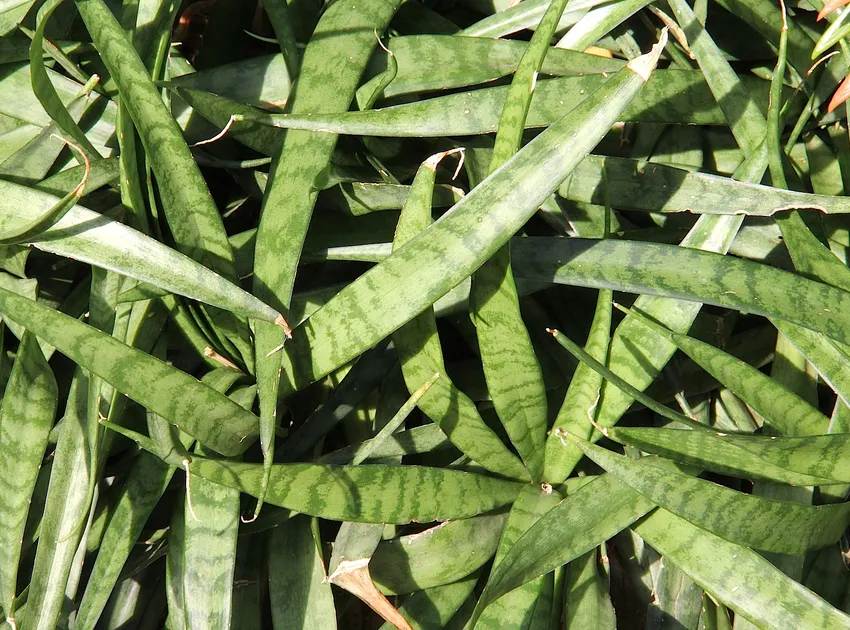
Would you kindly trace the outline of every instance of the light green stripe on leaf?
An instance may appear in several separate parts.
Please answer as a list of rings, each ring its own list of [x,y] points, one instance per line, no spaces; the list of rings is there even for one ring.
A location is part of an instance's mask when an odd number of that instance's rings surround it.
[[[800,442],[800,438],[794,438],[794,442],[786,442],[789,438],[770,438],[755,436],[746,439],[715,432],[635,427],[609,428],[607,432],[609,438],[687,465],[699,467],[729,476],[750,479],[757,479],[799,486],[839,484],[841,479],[841,472],[832,467],[840,464],[842,449],[841,436],[836,436],[831,443],[823,436],[812,437],[810,441]],[[792,469],[786,466],[786,455],[791,446],[805,445],[808,450],[797,454],[794,459],[801,462],[808,462],[808,466],[799,465]],[[817,453],[817,460],[812,457],[813,452]],[[807,467],[812,473],[802,472]],[[819,441],[819,447],[813,448]]]
[[[250,446],[258,432],[257,417],[187,374],[121,342],[69,316],[0,288],[0,311],[23,325],[81,366],[100,377],[138,403],[173,423],[189,434],[223,454],[237,455]]]
[[[629,313],[640,317],[655,330],[669,339],[699,365],[748,404],[768,422],[783,433],[789,435],[825,433],[830,420],[808,402],[756,368],[702,341],[667,330],[643,316],[636,309]]]
[[[587,456],[607,471],[658,505],[698,526],[735,543],[763,550],[792,554],[799,554],[837,542],[850,521],[850,504],[835,504],[816,506],[773,500],[735,491],[681,472],[664,460],[652,457],[635,460],[615,454],[574,436],[566,438],[575,441]]]
[[[489,393],[503,426],[534,480],[539,480],[542,474],[547,423],[547,401],[542,371],[520,312],[520,306],[510,260],[510,245],[505,245],[484,262],[472,276],[470,307]],[[567,0],[555,0],[550,4],[520,61],[508,91],[487,173],[492,174],[520,149],[525,123],[536,83],[536,77]]]
[[[335,114],[317,106],[314,110],[284,115],[274,115],[258,111],[243,119],[292,129],[310,130],[334,134],[365,135],[397,137],[433,137],[495,133],[507,95],[508,87],[491,87],[381,109]],[[626,107],[617,118],[627,121],[677,124],[726,125],[726,120],[713,98],[703,77],[699,72],[678,70],[661,70],[655,72],[646,84],[646,90]],[[544,127],[552,124],[588,98],[609,80],[601,74],[538,81],[525,127],[530,128]],[[758,78],[745,83],[766,110],[769,83]]]
[[[300,387],[346,363],[420,313],[464,279],[509,239],[608,130],[641,87],[656,59],[649,54],[634,61],[570,114],[541,134],[478,186],[442,218],[344,289],[303,324],[286,348],[286,355],[293,364],[284,369]]]
[[[410,466],[366,465],[347,467],[314,464],[277,464],[272,466],[266,499],[269,503],[307,514],[331,520],[378,523],[393,523],[426,522],[466,518],[500,507],[513,501],[520,488],[519,484],[455,470]],[[195,457],[189,467],[190,473],[255,496],[262,490],[263,465],[221,460],[204,459]]]
[[[568,496],[524,533],[491,574],[487,587],[482,594],[476,609],[476,619],[486,606],[508,592],[537,577],[541,576],[589,551],[627,527],[654,507],[653,503],[609,474],[593,479]]]
[[[32,493],[45,452],[56,409],[58,392],[56,381],[32,331],[28,331],[22,337],[0,407],[0,470],[5,471],[0,477],[0,494],[3,498],[3,507],[0,513],[0,602],[5,616],[11,616],[14,598],[18,595],[17,580],[22,541]],[[18,318],[19,323],[24,323],[24,318]],[[28,301],[16,296],[17,300]]]
[[[91,501],[89,489],[90,470],[94,465],[89,452],[91,446],[87,444],[87,399],[89,379],[85,370],[77,369],[71,384],[51,473],[44,513],[42,519],[35,561],[30,579],[24,623],[24,627],[50,629],[57,628],[65,599],[67,585],[75,555],[83,533],[83,524],[89,512]]]
[[[570,285],[612,289],[706,303],[733,309],[787,320],[846,343],[850,338],[850,316],[844,310],[850,307],[850,293],[767,265],[689,248],[653,243],[607,240],[525,238],[517,242],[515,249],[517,276],[531,279],[546,279],[552,282]],[[800,303],[809,305],[809,309],[799,309]]]
[[[175,293],[243,315],[274,322],[281,316],[277,311],[220,275],[161,243],[117,221],[76,205],[48,230],[32,238],[30,242],[39,249],[84,262],[149,283]],[[17,232],[20,228],[41,217],[58,201],[53,195],[5,181],[0,181],[0,192],[3,202],[0,212],[0,235]]]
[[[103,0],[78,0],[76,4],[103,62],[118,85],[120,95],[138,131],[155,174],[168,224],[179,250],[229,279],[234,280],[233,256],[221,218],[202,176],[182,136],[182,132],[166,107],[147,70],[121,27]]]
[[[272,165],[263,200],[254,261],[254,291],[260,298],[285,311],[289,308],[299,260],[317,196],[316,182],[329,164],[336,144],[335,135],[296,132],[287,133]],[[327,111],[347,111],[361,75],[377,42],[376,32],[383,32],[401,0],[359,0],[356,4],[338,3],[331,5],[323,14],[304,52],[299,73],[297,91],[290,104],[292,112]],[[277,420],[278,391],[281,372],[281,355],[276,351],[282,340],[279,330],[260,323],[256,328],[257,381],[260,410],[260,440],[263,453],[267,480],[274,455]],[[255,513],[260,510],[264,498],[261,491]]]
[[[848,627],[850,618],[807,589],[784,574],[756,552],[718,537],[660,508],[636,526],[633,530],[668,560],[674,564],[716,599],[761,628],[796,628],[810,630]]]

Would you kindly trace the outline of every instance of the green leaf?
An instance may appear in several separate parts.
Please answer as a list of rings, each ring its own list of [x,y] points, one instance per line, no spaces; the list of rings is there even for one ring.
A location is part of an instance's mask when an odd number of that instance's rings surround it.
[[[756,151],[767,134],[767,122],[763,113],[759,109],[738,76],[726,60],[722,53],[689,6],[684,0],[670,0],[670,5],[676,18],[685,34],[709,86],[737,142],[746,156]]]
[[[303,114],[274,115],[257,112],[249,117],[235,119],[294,129],[319,131],[338,134],[402,137],[433,137],[492,133],[496,129],[507,94],[506,87],[493,87],[379,109],[339,114],[324,113],[324,108]],[[711,125],[725,124],[725,120],[702,76],[698,72],[675,70],[659,70],[647,82],[646,90],[624,109],[619,119],[634,122]],[[553,124],[564,115],[582,103],[596,90],[601,88],[608,80],[603,74],[538,81],[526,124],[527,128],[544,127]],[[769,83],[759,80],[749,80],[747,86],[766,105]]]
[[[647,0],[623,0],[616,3],[593,7],[577,21],[562,39],[558,43],[559,47],[576,50],[583,50],[592,45],[600,38],[651,2]]]
[[[53,425],[58,395],[56,380],[32,332],[23,334],[0,409],[0,466],[7,474],[2,475],[2,494],[5,506],[0,512],[2,561],[0,561],[0,604],[6,617],[13,617],[13,604],[17,593],[17,579],[21,548],[30,499],[45,452],[50,431]]]
[[[4,244],[17,244],[30,242],[61,220],[76,204],[83,195],[90,172],[88,163],[86,163],[86,170],[80,183],[43,214],[35,219],[9,232],[4,232],[0,242]]]
[[[151,513],[170,482],[174,469],[153,454],[142,451],[134,463],[123,484],[102,539],[99,551],[77,612],[76,623],[79,630],[90,630],[94,628],[118,579],[125,562],[136,544]]]
[[[130,398],[178,426],[183,430],[222,454],[235,455],[245,451],[257,434],[257,417],[187,374],[70,317],[0,288],[0,310],[26,327],[84,368],[99,376]]]
[[[287,520],[274,529],[269,540],[269,594],[274,627],[286,630],[333,630],[337,627],[332,593],[310,525],[310,519],[304,516],[296,516]]]
[[[161,96],[151,81],[147,70],[117,21],[103,0],[77,0],[76,5],[97,49],[112,78],[118,85],[120,95],[138,131],[155,174],[169,228],[180,250],[230,280],[234,280],[233,257],[220,216],[207,187],[175,121],[163,102]]]
[[[176,251],[121,223],[76,205],[48,230],[35,236],[30,242],[40,249],[95,265],[161,287],[167,291],[188,297],[244,315],[272,322],[279,321],[280,313],[224,278]],[[0,191],[8,204],[0,215],[0,234],[16,233],[43,217],[58,201],[53,195],[9,182],[0,181]]]
[[[748,620],[763,628],[840,628],[850,623],[850,618],[795,581],[786,576],[754,551],[720,538],[660,508],[636,526],[634,531],[717,600]]]
[[[794,209],[809,209],[831,214],[850,212],[850,202],[844,197],[789,191],[700,172],[692,172],[658,163],[646,164],[640,161],[616,157],[589,155],[560,186],[557,193],[562,197],[574,201],[603,204],[605,190],[602,184],[602,170],[604,166],[608,179],[608,189],[612,206],[619,209],[640,210],[651,212],[689,212],[697,214],[722,214],[756,216],[770,216],[782,211]]]
[[[404,594],[455,582],[474,572],[490,559],[495,552],[508,514],[501,513],[445,522],[419,533],[391,539],[380,544],[373,555],[370,564],[371,573],[376,584],[387,594]]]
[[[570,285],[613,289],[628,292],[662,296],[705,303],[786,320],[844,342],[847,338],[840,305],[850,300],[847,292],[766,265],[689,248],[661,244],[608,240],[558,239],[527,238],[518,242],[514,248],[518,276],[533,279],[542,279]],[[809,304],[809,309],[799,309],[800,303]]]
[[[836,542],[850,522],[850,504],[838,504],[815,506],[773,500],[737,492],[716,484],[693,477],[678,470],[667,462],[653,458],[632,459],[615,455],[611,452],[571,436],[588,457],[623,482],[627,484],[658,505],[700,527],[735,543],[764,550],[783,553],[798,554]]]
[[[456,205],[450,213],[407,243],[390,257],[346,287],[306,322],[286,349],[286,355],[294,365],[285,370],[300,386],[347,362],[418,314],[459,283],[509,239],[606,132],[645,82],[644,78],[654,65],[655,57],[649,54],[634,61],[569,115],[542,133]],[[380,298],[381,308],[375,311],[372,303]]]
[[[181,552],[184,565],[182,584],[184,601],[192,603],[184,608],[187,627],[230,627],[233,611],[232,602],[238,531],[240,520],[240,495],[237,490],[189,476],[183,505],[184,517]],[[220,393],[225,394],[235,380],[224,368],[207,374],[202,381]],[[195,453],[209,458],[217,455],[199,444],[195,448]],[[229,397],[235,401],[240,393],[236,389]],[[240,405],[250,412],[252,396],[250,402]]]
[[[706,469],[730,476],[749,479],[759,479],[800,486],[834,484],[838,482],[829,475],[819,475],[807,474],[798,469],[790,469],[779,463],[782,443],[786,438],[752,436],[746,440],[730,439],[728,434],[711,432],[633,427],[607,429],[608,437],[618,442],[636,447],[644,451],[657,454],[684,464]],[[835,455],[824,450],[817,452],[823,462],[839,461]],[[761,457],[756,446],[763,444],[774,445]],[[743,443],[751,444],[751,448],[744,448]],[[801,452],[800,459],[805,459]]]
[[[436,627],[445,627],[452,617],[470,597],[479,577],[479,572],[474,572],[469,576],[454,583],[433,587],[418,591],[407,598],[403,604],[398,610],[407,620],[415,630],[426,630]],[[379,630],[393,630],[394,626],[386,622]]]
[[[597,628],[601,630],[614,630],[616,626],[615,612],[608,591],[608,580],[600,568],[597,550],[595,549],[570,562],[566,584],[565,620],[567,628]]]
[[[262,299],[284,310],[289,308],[299,258],[316,199],[315,182],[329,164],[336,144],[336,136],[296,132],[287,134],[273,163],[263,199],[262,220],[258,229],[254,265],[254,291]],[[362,72],[377,43],[376,32],[384,29],[401,1],[363,0],[352,6],[336,4],[324,12],[304,53],[300,70],[297,92],[291,104],[291,111],[298,113],[320,108],[326,111],[345,111],[349,106]],[[257,377],[260,406],[260,438],[266,469],[266,483],[274,456],[278,392],[282,358],[276,351],[280,344],[280,333],[271,327],[259,324],[256,330]],[[261,491],[255,513],[259,513],[264,497]]]
[[[99,159],[100,155],[65,107],[51,82],[44,65],[44,54],[42,49],[45,31],[49,18],[60,5],[63,0],[49,0],[39,9],[37,19],[37,26],[32,39],[29,52],[29,57],[33,91],[50,117],[57,122],[61,129],[76,142],[89,160]]]
[[[535,29],[546,9],[550,3],[546,0],[528,0],[524,3],[506,6],[501,10],[463,30],[460,34],[472,37],[501,37],[525,29]],[[557,30],[561,30],[573,24],[590,8],[599,4],[599,0],[578,0],[567,8],[558,25]],[[490,5],[488,12],[498,8],[494,5]]]
[[[90,456],[90,447],[86,443],[90,432],[87,426],[87,399],[89,379],[85,371],[77,369],[72,381],[55,453],[36,555],[28,590],[25,625],[29,628],[53,628],[58,625],[66,595],[66,590],[75,555],[83,533],[83,527],[90,508],[89,480],[95,463]]]
[[[426,379],[438,372],[441,376],[419,403],[422,411],[435,422],[450,440],[463,452],[486,468],[500,474],[522,480],[530,479],[524,466],[507,448],[493,430],[485,424],[472,400],[458,388],[447,375],[433,308],[428,308],[396,331],[392,337],[398,350],[405,382],[412,392]],[[431,225],[431,204],[437,164],[445,154],[437,154],[424,162],[418,170],[401,214],[392,248],[398,249]]]
[[[783,433],[791,435],[824,433],[829,423],[828,419],[804,399],[795,393],[783,387],[773,379],[752,366],[708,344],[684,335],[669,331],[648,319],[644,318],[645,322],[668,338],[693,360],[747,403],[769,423]],[[631,311],[632,316],[637,316],[639,311]]]
[[[543,600],[544,581],[549,578],[545,576],[529,582],[494,602],[484,610],[475,627],[484,630],[488,628],[509,628],[526,629],[535,627],[535,610]],[[535,484],[525,485],[513,505],[500,540],[494,563],[494,570],[523,534],[558,503],[562,498],[560,494],[548,487],[542,488]]]
[[[277,464],[272,466],[267,495],[267,502],[296,511],[332,520],[379,523],[404,523],[465,518],[512,503],[521,485],[476,474],[444,469],[413,466],[368,465],[345,467],[310,464]],[[263,465],[199,458],[195,457],[189,466],[190,473],[256,496],[262,491]]]
[[[510,261],[510,245],[499,249],[473,273],[470,294],[471,314],[475,325],[485,377],[493,404],[506,431],[534,480],[539,480],[542,474],[545,437],[548,422],[546,393],[541,370],[520,312],[520,306]],[[537,75],[567,0],[556,0],[550,4],[520,61],[506,97],[487,174],[492,174],[519,150]]]
[[[383,89],[383,98],[390,98],[405,94],[461,87],[489,82],[514,72],[527,45],[517,40],[426,34],[391,37],[387,46],[394,56],[398,65],[397,74],[390,84]],[[624,64],[623,60],[605,58],[555,47],[548,47],[540,72],[547,75],[568,76],[617,72]],[[358,96],[370,92],[376,80],[372,79],[358,89]],[[371,65],[376,71],[387,63],[374,59]]]
[[[604,377],[583,361],[576,370],[570,382],[568,390],[551,430],[545,446],[545,457],[544,480],[553,484],[563,483],[571,471],[574,463],[556,434],[559,429],[589,438],[593,433],[592,421],[597,407]],[[603,365],[607,358],[612,318],[612,292],[608,290],[601,290],[597,298],[596,308],[584,352]]]
[[[593,549],[654,508],[654,504],[609,474],[594,479],[569,495],[523,534],[492,573],[476,609],[477,616],[493,601],[534,578],[541,576]]]

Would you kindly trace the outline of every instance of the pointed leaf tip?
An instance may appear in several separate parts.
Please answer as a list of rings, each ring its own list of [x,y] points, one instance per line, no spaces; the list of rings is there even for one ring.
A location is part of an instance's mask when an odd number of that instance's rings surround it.
[[[828,0],[824,4],[822,9],[819,12],[817,16],[817,21],[821,20],[834,11],[839,8],[847,4],[850,0]]]
[[[287,339],[292,339],[292,330],[281,313],[274,319],[274,323],[282,328]]]
[[[829,114],[850,98],[850,74],[848,74],[836,90],[829,102],[827,108]]]
[[[639,76],[646,82],[658,63],[661,53],[666,45],[668,37],[668,27],[665,26],[662,30],[659,40],[652,48],[649,52],[634,59],[627,64],[627,68]]]

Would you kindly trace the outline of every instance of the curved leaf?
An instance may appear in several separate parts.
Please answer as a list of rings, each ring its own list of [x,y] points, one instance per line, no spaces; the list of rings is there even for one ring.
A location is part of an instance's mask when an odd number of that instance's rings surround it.
[[[34,237],[31,242],[39,249],[84,262],[153,284],[168,291],[207,303],[243,315],[271,322],[280,321],[280,313],[218,274],[202,266],[186,256],[119,222],[76,205],[48,230]],[[13,233],[41,216],[58,201],[53,195],[5,181],[0,181],[0,194],[3,198],[3,207],[0,211],[0,234]]]
[[[220,216],[207,187],[174,119],[170,114],[139,56],[110,10],[102,0],[76,0],[76,6],[111,76],[117,83],[122,100],[138,131],[156,177],[169,227],[179,248],[186,254],[229,279],[234,280],[233,256]]]
[[[466,577],[490,559],[495,552],[508,515],[502,513],[441,523],[420,533],[395,538],[381,543],[373,554],[370,566],[374,581],[388,594],[402,594],[451,583]]]

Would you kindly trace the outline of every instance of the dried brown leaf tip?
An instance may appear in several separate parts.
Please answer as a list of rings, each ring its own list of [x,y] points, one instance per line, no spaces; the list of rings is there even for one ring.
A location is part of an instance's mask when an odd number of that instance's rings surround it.
[[[817,21],[819,21],[837,9],[849,3],[850,3],[850,0],[827,0],[817,16]]]
[[[839,86],[829,102],[826,111],[831,112],[850,98],[850,74],[848,74]]]
[[[278,314],[277,318],[275,319],[274,323],[282,328],[284,332],[286,339],[292,339],[292,330],[282,314]]]
[[[351,561],[342,561],[336,571],[326,579],[330,582],[346,590],[360,599],[398,630],[413,630],[412,626],[377,588],[371,578],[368,566],[369,558],[364,558]]]

